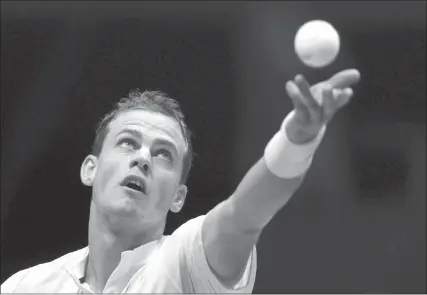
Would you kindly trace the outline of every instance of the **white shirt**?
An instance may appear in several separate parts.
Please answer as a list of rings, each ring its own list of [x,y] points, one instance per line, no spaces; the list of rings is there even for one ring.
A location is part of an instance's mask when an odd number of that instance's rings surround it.
[[[205,215],[187,221],[169,236],[163,236],[160,240],[151,242],[133,250],[123,252],[120,263],[111,275],[102,293],[252,293],[257,267],[255,245],[248,260],[245,272],[239,282],[232,288],[228,288],[222,285],[210,268],[206,259],[201,236],[202,225]],[[88,246],[84,248],[67,254],[53,261],[22,270],[13,275],[1,285],[1,293],[23,293],[27,292],[38,293],[93,293],[89,286],[81,281],[84,276],[87,258],[89,253]]]

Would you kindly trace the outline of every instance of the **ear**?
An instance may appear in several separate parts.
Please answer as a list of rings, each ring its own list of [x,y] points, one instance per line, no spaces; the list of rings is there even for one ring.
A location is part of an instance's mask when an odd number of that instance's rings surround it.
[[[172,205],[170,209],[172,212],[177,213],[181,210],[184,204],[188,190],[186,185],[182,184],[180,184],[177,190],[177,193],[173,201]]]
[[[88,155],[83,162],[81,166],[80,175],[82,183],[87,186],[92,186],[95,178],[97,166],[97,159],[96,157],[92,155]]]

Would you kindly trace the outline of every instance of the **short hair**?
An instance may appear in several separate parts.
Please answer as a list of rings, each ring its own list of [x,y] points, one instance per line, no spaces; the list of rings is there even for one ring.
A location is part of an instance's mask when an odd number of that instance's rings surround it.
[[[183,136],[187,146],[187,150],[183,159],[183,167],[180,182],[184,183],[187,181],[192,164],[193,158],[193,153],[191,139],[191,132],[185,122],[185,117],[178,102],[170,97],[165,93],[161,91],[145,91],[141,93],[138,88],[129,92],[128,96],[120,99],[118,103],[116,103],[114,109],[104,116],[97,126],[95,134],[95,139],[92,146],[92,154],[98,157],[101,153],[104,141],[109,131],[109,124],[114,120],[122,113],[133,110],[146,110],[161,113],[177,121],[180,127]]]

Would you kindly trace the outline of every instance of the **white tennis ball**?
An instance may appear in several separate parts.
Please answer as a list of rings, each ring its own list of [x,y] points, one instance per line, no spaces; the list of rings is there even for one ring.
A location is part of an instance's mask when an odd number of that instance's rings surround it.
[[[312,20],[302,25],[298,30],[295,36],[294,43],[294,48],[297,55],[303,63],[311,67],[320,68],[318,67],[323,67],[333,62],[336,58],[339,52],[340,46],[340,38],[338,33],[330,23],[322,20]]]

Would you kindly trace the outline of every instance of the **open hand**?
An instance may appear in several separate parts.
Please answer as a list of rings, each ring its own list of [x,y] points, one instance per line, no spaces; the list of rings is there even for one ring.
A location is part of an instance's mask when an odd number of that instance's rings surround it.
[[[311,86],[302,75],[297,75],[293,81],[288,81],[286,85],[287,92],[293,103],[294,107],[295,113],[292,119],[288,124],[286,132],[290,140],[295,143],[303,143],[314,139],[324,125],[328,123],[339,109],[348,103],[353,95],[353,91],[351,87],[359,81],[360,77],[359,71],[352,69],[348,69],[340,72],[334,75],[329,79]]]

